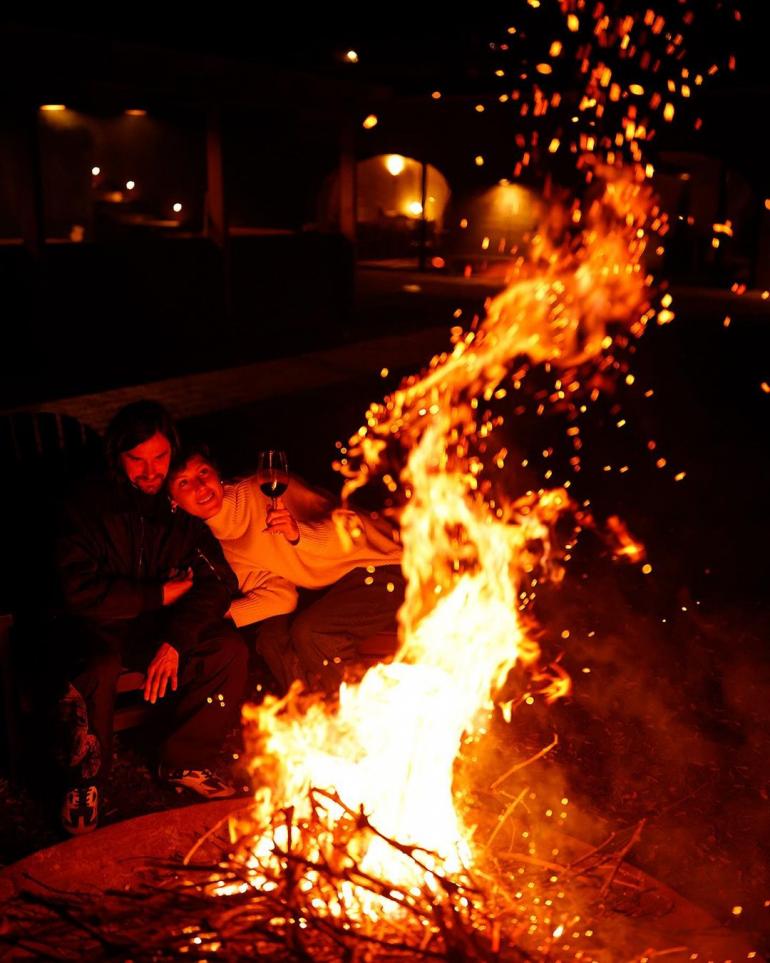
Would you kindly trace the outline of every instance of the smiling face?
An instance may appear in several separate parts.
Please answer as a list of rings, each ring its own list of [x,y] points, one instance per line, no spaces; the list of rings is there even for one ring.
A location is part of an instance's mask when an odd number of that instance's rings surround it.
[[[120,454],[120,463],[131,484],[146,494],[154,495],[159,493],[168,474],[171,457],[171,445],[169,439],[159,431],[131,449]]]
[[[218,513],[221,508],[224,494],[222,484],[214,467],[201,455],[195,454],[180,468],[175,471],[169,481],[169,492],[174,503],[190,514],[203,519],[209,519]]]

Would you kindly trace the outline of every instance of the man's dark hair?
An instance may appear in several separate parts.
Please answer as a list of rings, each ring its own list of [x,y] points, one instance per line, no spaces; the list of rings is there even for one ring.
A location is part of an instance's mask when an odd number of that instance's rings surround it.
[[[107,456],[110,467],[114,470],[120,469],[120,455],[134,448],[158,433],[167,438],[171,446],[172,459],[179,448],[179,437],[172,417],[163,405],[153,400],[142,400],[123,406],[110,421],[105,433],[105,443]]]
[[[208,445],[200,440],[190,440],[183,443],[174,451],[165,484],[170,485],[176,476],[187,464],[193,457],[200,457],[213,467],[219,473],[218,465],[211,455]]]

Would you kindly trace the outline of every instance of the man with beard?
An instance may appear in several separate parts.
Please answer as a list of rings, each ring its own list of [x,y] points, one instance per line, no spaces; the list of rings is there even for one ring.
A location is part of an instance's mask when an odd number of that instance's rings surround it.
[[[97,826],[101,792],[110,764],[116,684],[123,667],[145,671],[144,699],[157,708],[159,778],[174,787],[186,787],[209,799],[233,795],[234,789],[219,779],[209,768],[235,718],[246,681],[247,649],[230,621],[224,619],[237,583],[217,543],[204,524],[186,514],[174,512],[163,490],[170,463],[179,441],[170,415],[157,402],[141,401],[122,408],[107,427],[106,438],[109,475],[86,482],[67,502],[58,541],[58,562],[65,610],[70,707],[67,713],[81,718],[81,731],[69,759],[69,779],[62,810],[62,824],[69,833],[88,832]],[[89,733],[82,731],[83,705]]]

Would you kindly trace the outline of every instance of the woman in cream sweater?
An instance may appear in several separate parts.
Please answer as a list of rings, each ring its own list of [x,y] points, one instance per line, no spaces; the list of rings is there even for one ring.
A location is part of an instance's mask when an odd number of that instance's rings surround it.
[[[298,676],[310,687],[332,692],[339,685],[346,665],[355,660],[358,645],[370,636],[396,629],[396,613],[403,599],[404,584],[400,569],[401,550],[390,529],[374,516],[356,512],[341,513],[330,497],[313,490],[294,476],[284,497],[274,504],[260,490],[256,475],[234,484],[224,483],[203,447],[183,451],[169,472],[168,486],[173,505],[204,520],[221,544],[226,558],[237,576],[242,595],[234,600],[229,613],[237,626],[256,637],[258,648],[283,691]],[[299,610],[297,587],[304,590]]]

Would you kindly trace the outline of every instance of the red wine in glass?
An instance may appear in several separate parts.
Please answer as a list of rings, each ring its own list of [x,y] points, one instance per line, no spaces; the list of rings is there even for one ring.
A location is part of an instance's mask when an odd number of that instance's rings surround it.
[[[271,500],[272,509],[276,509],[276,500],[286,492],[289,482],[286,454],[282,451],[272,450],[267,450],[259,453],[258,470],[257,474],[259,487],[264,495]]]

